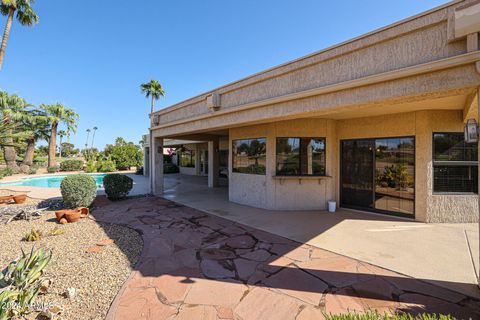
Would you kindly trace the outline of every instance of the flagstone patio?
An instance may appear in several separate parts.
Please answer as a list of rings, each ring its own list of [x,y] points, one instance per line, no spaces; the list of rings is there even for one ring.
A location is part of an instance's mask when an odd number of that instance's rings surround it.
[[[95,218],[100,221],[127,225],[141,232],[144,242],[144,249],[135,269],[116,298],[106,319],[322,319],[325,313],[341,313],[374,309],[383,312],[405,311],[410,313],[431,312],[453,315],[460,318],[480,318],[480,301],[440,287],[366,263],[311,246],[293,241],[160,198],[146,197],[110,203],[102,202],[94,212]]]

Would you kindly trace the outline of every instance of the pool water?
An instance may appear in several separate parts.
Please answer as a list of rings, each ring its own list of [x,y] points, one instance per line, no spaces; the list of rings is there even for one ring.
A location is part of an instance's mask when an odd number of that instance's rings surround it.
[[[61,183],[66,176],[67,175],[57,175],[53,176],[46,176],[31,178],[26,178],[19,181],[14,182],[0,183],[0,186],[28,186],[44,188],[60,188]],[[103,188],[103,179],[106,174],[88,174],[94,178],[98,188]]]

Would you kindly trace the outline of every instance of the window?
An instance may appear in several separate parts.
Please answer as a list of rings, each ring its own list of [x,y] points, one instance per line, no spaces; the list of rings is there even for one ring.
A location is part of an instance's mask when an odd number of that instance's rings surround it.
[[[185,149],[181,152],[180,157],[180,166],[183,167],[195,167],[195,150]]]
[[[321,176],[325,175],[325,138],[277,138],[276,145],[276,175],[316,175]]]
[[[232,169],[233,172],[253,174],[257,174],[266,175],[266,138],[258,138],[252,139],[233,140],[233,151],[232,158],[233,162]]]
[[[440,193],[478,193],[478,149],[476,144],[468,144],[464,142],[464,133],[434,133],[433,138],[433,170],[434,182],[433,191]]]

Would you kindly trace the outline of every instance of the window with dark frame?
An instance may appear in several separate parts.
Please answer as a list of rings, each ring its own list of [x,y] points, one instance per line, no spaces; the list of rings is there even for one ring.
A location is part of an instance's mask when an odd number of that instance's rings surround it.
[[[195,150],[185,149],[180,153],[180,166],[183,167],[195,167]]]
[[[478,193],[478,148],[476,144],[467,144],[464,140],[464,133],[452,132],[454,133],[433,133],[433,189],[434,193]]]
[[[238,173],[266,175],[266,138],[255,138],[253,139],[247,139],[233,140],[232,145],[232,171]]]
[[[303,137],[299,138],[295,137],[282,137],[276,139],[276,175],[281,176],[325,176],[326,172],[325,157],[325,138],[321,138]]]

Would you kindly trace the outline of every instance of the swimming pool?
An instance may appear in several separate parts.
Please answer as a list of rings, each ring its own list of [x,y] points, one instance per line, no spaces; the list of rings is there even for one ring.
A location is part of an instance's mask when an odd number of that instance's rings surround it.
[[[44,188],[60,188],[60,184],[67,175],[55,175],[53,176],[43,176],[39,177],[25,178],[19,181],[11,182],[0,183],[0,186],[28,186]],[[94,178],[98,188],[103,188],[103,179],[106,174],[88,174]]]

